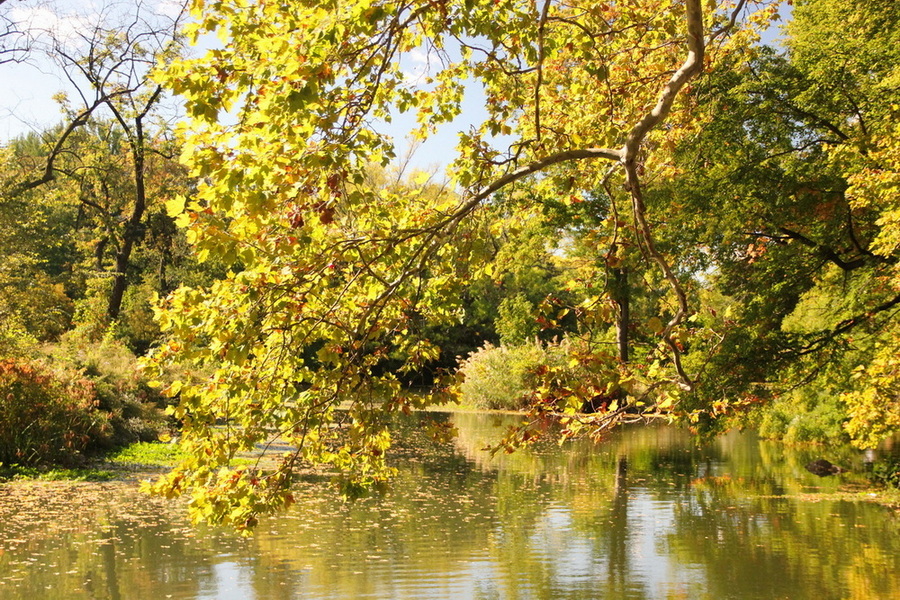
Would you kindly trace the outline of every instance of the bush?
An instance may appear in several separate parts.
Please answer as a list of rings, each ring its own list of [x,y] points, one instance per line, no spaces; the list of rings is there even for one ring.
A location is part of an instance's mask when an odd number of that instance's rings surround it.
[[[160,335],[160,330],[154,316],[153,307],[156,303],[154,286],[148,283],[136,283],[128,286],[125,291],[118,320],[110,321],[107,311],[112,282],[111,278],[95,278],[87,281],[87,289],[85,297],[77,302],[74,319],[74,329],[65,335],[69,338],[73,337],[90,342],[98,343],[111,339],[119,340],[133,352],[142,355],[157,341]]]
[[[66,294],[62,284],[53,282],[46,274],[26,264],[0,270],[0,320],[6,325],[12,325],[29,332],[30,335],[42,341],[55,340],[70,327],[74,308],[73,304]]]
[[[154,286],[145,282],[129,286],[125,293],[120,320],[120,336],[131,350],[138,355],[146,354],[148,350],[160,337],[160,328],[155,319],[153,308],[157,303]]]
[[[891,457],[884,460],[877,462],[872,466],[871,479],[888,487],[900,488],[900,457]]]
[[[803,395],[799,390],[759,408],[755,417],[758,429],[760,436],[769,439],[778,439],[788,443],[828,443],[848,440],[842,424],[846,421],[846,414],[837,397],[816,394],[811,392]]]
[[[0,359],[0,463],[27,465],[47,463],[71,463],[94,442],[108,435],[110,431],[108,419],[97,408],[97,402],[92,384],[85,379],[75,379],[66,383],[38,363],[21,359]]]
[[[462,403],[483,409],[494,409],[517,410],[526,406],[535,383],[534,373],[540,366],[557,366],[564,363],[564,353],[559,346],[545,346],[536,340],[517,346],[494,346],[488,343],[480,349],[470,354],[460,365],[460,371],[464,377],[460,390]]]
[[[106,414],[112,430],[106,438],[97,440],[97,447],[110,448],[135,442],[156,440],[166,425],[161,409],[167,401],[157,390],[150,388],[138,365],[137,359],[124,342],[109,336],[100,343],[92,343],[79,337],[74,331],[64,336],[60,343],[44,347],[45,351],[58,372],[63,373],[79,372],[92,383],[98,409]]]
[[[110,335],[110,321],[107,314],[108,300],[112,284],[112,279],[107,277],[96,277],[85,280],[85,287],[84,296],[74,303],[73,329],[64,335],[69,338],[73,336],[89,342],[99,342]]]
[[[150,388],[138,368],[137,359],[122,342],[109,338],[97,344],[88,342],[69,332],[60,343],[43,346],[41,359],[20,357],[0,359],[0,463],[26,465],[73,463],[84,453],[109,449],[139,441],[155,441],[168,425],[160,409],[166,402],[157,391]]]
[[[0,356],[7,357],[24,357],[33,356],[37,351],[39,343],[37,339],[16,323],[0,318]]]

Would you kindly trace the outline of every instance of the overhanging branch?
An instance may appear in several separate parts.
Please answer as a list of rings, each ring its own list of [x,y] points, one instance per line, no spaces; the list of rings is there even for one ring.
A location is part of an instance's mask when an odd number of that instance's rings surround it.
[[[839,336],[844,334],[863,323],[871,322],[872,318],[876,315],[900,305],[900,293],[893,298],[882,303],[865,312],[856,315],[840,322],[831,330],[823,333],[819,337],[796,352],[797,356],[804,356],[816,352]]]
[[[705,43],[703,37],[703,15],[699,0],[686,0],[687,39],[688,53],[684,62],[671,78],[662,91],[656,105],[637,123],[630,133],[622,150],[624,161],[634,160],[639,149],[647,134],[667,116],[676,97],[685,84],[701,70],[705,49]]]
[[[777,229],[784,234],[787,238],[797,241],[803,245],[814,250],[817,255],[827,260],[845,271],[851,271],[864,266],[868,262],[866,257],[861,257],[848,261],[843,260],[834,249],[819,243],[798,232],[782,226]]]
[[[674,365],[683,386],[690,390],[695,386],[684,370],[681,361],[681,350],[671,333],[690,314],[687,297],[683,287],[666,259],[656,248],[651,229],[647,220],[637,160],[638,152],[648,133],[663,121],[668,114],[678,94],[689,80],[699,73],[702,68],[705,45],[703,37],[703,18],[700,0],[686,0],[687,39],[688,52],[684,62],[664,87],[656,105],[638,123],[631,131],[622,150],[627,187],[632,197],[632,208],[636,224],[649,256],[659,267],[678,300],[678,309],[663,329],[662,336],[671,353]]]
[[[609,160],[618,161],[622,160],[622,151],[606,148],[589,148],[563,151],[532,162],[502,176],[477,192],[446,219],[440,223],[439,227],[453,226],[478,206],[482,202],[509,184],[556,164],[573,160],[592,159],[599,158]]]

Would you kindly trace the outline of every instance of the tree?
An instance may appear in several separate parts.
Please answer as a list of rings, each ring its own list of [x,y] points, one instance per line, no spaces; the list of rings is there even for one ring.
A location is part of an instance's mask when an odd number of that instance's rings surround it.
[[[683,283],[656,244],[645,200],[646,177],[665,165],[654,156],[690,128],[692,117],[683,90],[703,69],[753,39],[749,29],[737,26],[747,12],[747,1],[706,8],[697,0],[600,3],[457,2],[451,0],[401,3],[195,3],[190,37],[214,31],[224,43],[202,57],[178,61],[169,68],[166,80],[184,99],[188,116],[185,158],[201,184],[179,217],[202,260],[214,256],[231,265],[231,275],[205,289],[179,289],[167,299],[160,322],[170,338],[154,356],[161,367],[171,363],[215,371],[207,380],[177,380],[167,391],[180,399],[174,415],[184,421],[183,441],[190,457],[155,487],[166,494],[194,490],[194,516],[250,528],[257,513],[289,503],[288,483],[300,462],[337,466],[349,493],[381,482],[388,474],[389,416],[427,402],[404,395],[393,373],[374,373],[383,356],[403,356],[403,368],[416,369],[439,352],[419,324],[438,326],[459,319],[458,292],[489,251],[478,221],[484,204],[501,191],[523,186],[539,197],[582,197],[605,181],[626,187],[636,239],[669,287],[670,311],[661,324],[654,364],[664,385],[649,386],[641,393],[646,411],[671,406],[679,389],[695,387],[682,364],[681,330],[690,310]],[[364,185],[366,164],[391,160],[393,145],[373,129],[374,119],[389,120],[395,110],[416,112],[422,136],[460,112],[464,77],[474,77],[484,85],[489,119],[479,128],[462,133],[452,173],[461,195],[425,201],[412,190],[368,190]],[[276,435],[297,447],[273,473],[225,468],[236,454]],[[405,60],[413,51],[427,53],[437,67],[423,85],[404,75]],[[507,152],[492,147],[492,136],[516,133]],[[762,23],[776,12],[765,4],[749,21]],[[597,417],[606,424],[624,416],[624,408]]]
[[[74,194],[84,211],[94,213],[107,229],[97,243],[97,266],[102,268],[103,254],[108,247],[113,248],[114,264],[106,311],[109,320],[118,319],[127,285],[132,254],[142,237],[152,192],[148,192],[150,154],[164,155],[166,126],[159,122],[163,87],[152,79],[156,63],[171,60],[180,50],[179,28],[182,12],[172,18],[153,14],[139,7],[131,14],[118,14],[117,7],[109,5],[92,28],[78,34],[77,40],[66,39],[51,31],[41,33],[40,50],[64,72],[77,97],[74,101],[65,94],[58,95],[66,118],[61,128],[48,131],[43,147],[30,158],[41,158],[32,171],[9,183],[4,190],[4,197],[9,200],[63,178],[70,180],[76,190]],[[78,136],[83,129],[90,129],[90,134]],[[116,19],[126,19],[121,25]]]
[[[19,23],[13,18],[9,16],[7,12],[3,12],[0,16],[0,65],[11,62],[21,62],[27,55],[31,41]],[[0,0],[0,6],[5,4],[8,0]],[[9,5],[6,6],[8,11]]]
[[[85,339],[97,339],[109,329],[109,297],[116,267],[115,259],[125,237],[132,233],[127,217],[132,211],[134,165],[127,144],[115,121],[93,119],[68,136],[64,151],[53,161],[56,178],[35,188],[5,197],[0,204],[0,254],[3,258],[0,281],[5,293],[0,301],[0,311],[7,325],[18,324],[42,341],[55,340],[75,324]],[[184,236],[175,230],[174,220],[166,214],[165,202],[190,189],[186,171],[170,157],[173,147],[169,141],[156,137],[149,141],[143,172],[148,202],[138,228],[134,233],[135,244],[128,262],[127,278],[130,285],[121,302],[115,331],[137,352],[144,352],[159,332],[152,319],[151,295],[169,293],[181,279],[192,277]],[[13,139],[3,153],[0,187],[13,187],[43,167],[48,158],[45,139],[54,139],[64,127],[60,126]]]
[[[894,71],[900,59],[893,50],[900,14],[892,3],[835,2],[821,1],[796,3],[786,54],[760,48],[737,54],[705,78],[696,91],[715,117],[675,152],[676,178],[657,188],[653,203],[672,206],[663,244],[682,248],[682,262],[704,276],[696,298],[706,297],[708,306],[695,317],[714,336],[692,342],[691,371],[707,373],[692,400],[699,407],[743,398],[755,402],[792,396],[796,406],[799,394],[832,410],[839,396],[847,402],[848,431],[863,444],[873,444],[891,428],[874,416],[890,414],[896,404],[896,390],[885,384],[890,367],[878,362],[896,349],[896,313],[900,300],[894,273],[899,256],[891,243],[893,200],[885,191],[892,181],[893,107],[898,101]],[[871,364],[876,371],[858,370],[853,377],[854,366]]]
[[[2,293],[0,300],[0,318],[7,329],[23,328],[38,340],[45,341],[55,339],[70,327],[74,309],[70,293],[73,289],[70,272],[78,254],[72,233],[77,219],[76,213],[60,201],[56,194],[49,193],[37,200],[30,193],[7,198],[0,204],[0,254],[3,258],[0,270],[0,286]],[[1,152],[3,158],[0,173],[3,181],[14,179],[21,175],[21,166],[17,157],[20,145],[25,145],[27,140],[15,140]]]

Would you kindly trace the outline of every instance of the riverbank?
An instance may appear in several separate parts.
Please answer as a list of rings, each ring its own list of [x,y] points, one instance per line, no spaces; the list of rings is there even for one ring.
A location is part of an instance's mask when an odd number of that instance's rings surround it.
[[[12,466],[0,468],[0,482],[19,481],[42,481],[46,482],[59,481],[84,482],[123,481],[136,481],[165,471],[174,466],[183,455],[177,444],[158,442],[137,442],[102,456],[86,459],[84,466],[71,468],[51,466],[35,467]]]
[[[88,462],[83,468],[44,468],[26,467],[0,469],[0,486],[6,487],[7,492],[16,489],[24,489],[34,485],[52,489],[54,484],[60,489],[81,489],[88,493],[92,484],[108,483],[118,485],[126,485],[136,488],[142,482],[156,477],[172,468],[183,455],[177,444],[158,442],[140,442]],[[828,491],[805,491],[753,496],[760,499],[769,498],[790,499],[805,502],[840,501],[874,503],[895,510],[900,510],[900,489],[867,480],[865,472],[830,476],[825,482],[839,480],[838,486],[828,485]],[[452,405],[453,410],[430,410],[426,412],[440,412],[463,415],[480,415],[501,418],[523,414],[515,411],[487,411]],[[237,458],[236,463],[247,465],[257,461],[265,453],[261,451]]]

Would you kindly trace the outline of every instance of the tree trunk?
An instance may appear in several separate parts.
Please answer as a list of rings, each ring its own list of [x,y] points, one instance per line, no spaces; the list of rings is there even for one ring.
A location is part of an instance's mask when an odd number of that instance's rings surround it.
[[[109,239],[107,236],[98,241],[94,249],[95,269],[98,273],[103,271],[103,266],[106,246],[108,245]]]
[[[110,320],[117,320],[120,314],[123,297],[128,284],[127,273],[133,248],[140,238],[142,221],[146,206],[146,194],[144,176],[144,140],[141,116],[135,119],[135,128],[133,136],[129,139],[134,159],[134,171],[135,193],[134,204],[131,215],[126,223],[121,246],[116,255],[116,265],[113,284],[108,303],[107,314]]]
[[[619,359],[624,363],[629,362],[629,335],[628,330],[630,319],[630,291],[627,268],[613,268],[612,273],[613,281],[610,296],[618,307],[615,324],[616,328],[616,340]]]

